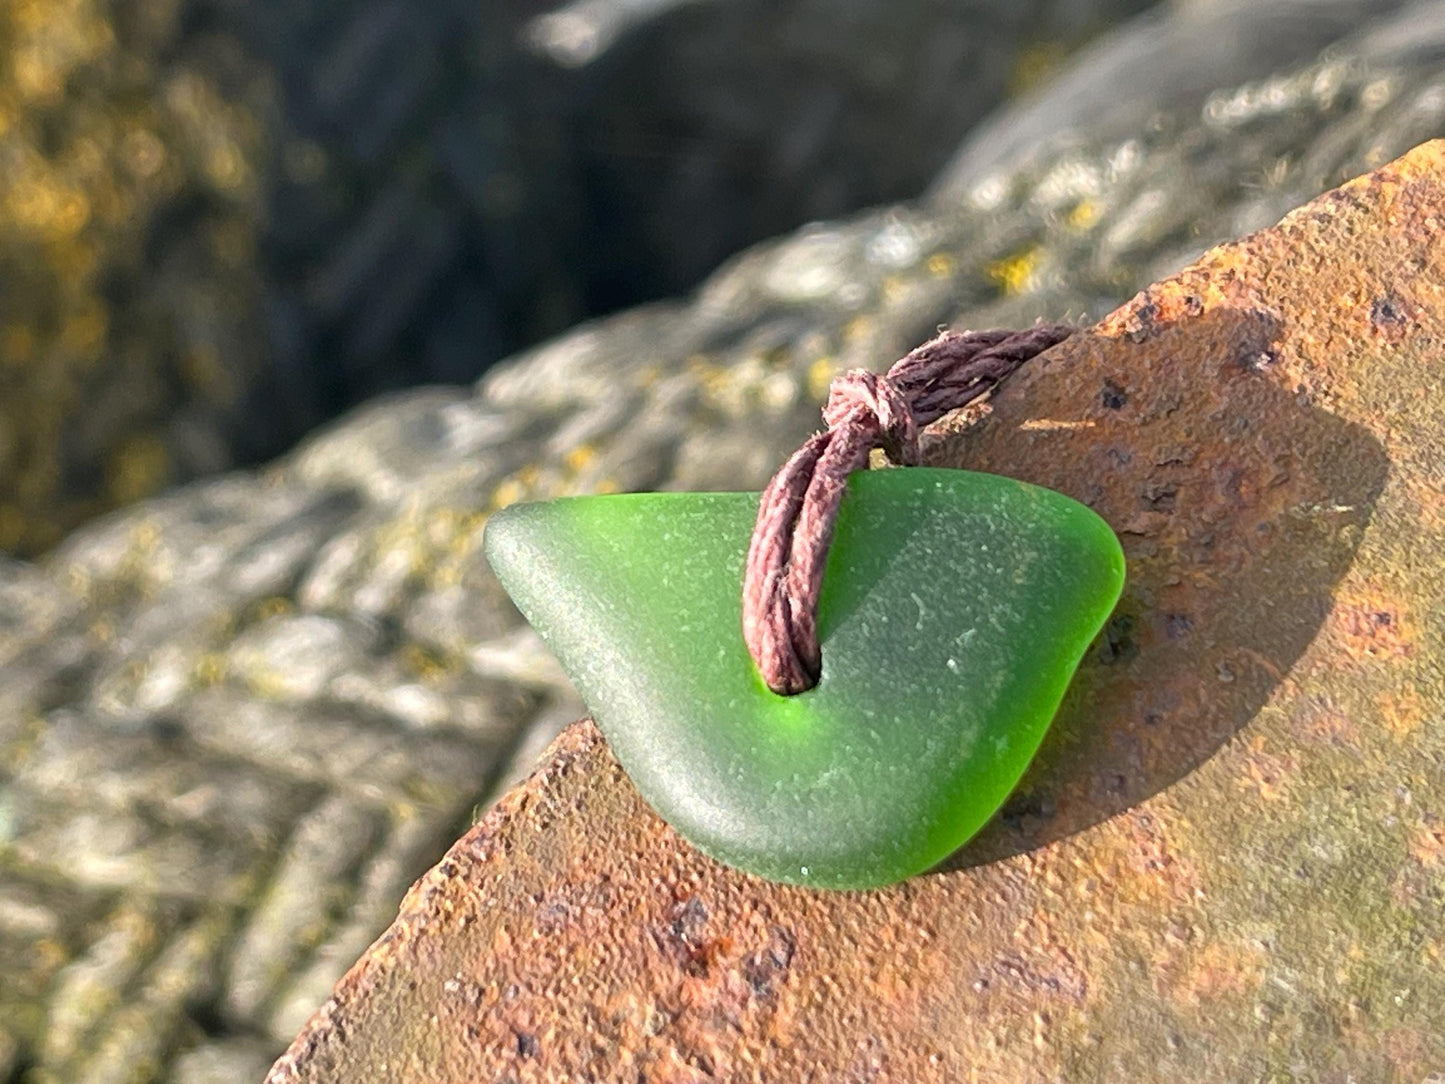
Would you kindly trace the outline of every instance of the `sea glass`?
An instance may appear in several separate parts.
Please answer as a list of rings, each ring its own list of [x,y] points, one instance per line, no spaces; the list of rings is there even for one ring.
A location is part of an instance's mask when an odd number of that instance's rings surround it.
[[[995,475],[927,468],[863,471],[850,477],[827,563],[819,612],[822,673],[815,689],[784,697],[767,688],[746,650],[741,631],[741,577],[759,496],[748,493],[660,493],[569,498],[511,506],[493,515],[486,530],[485,550],[504,587],[561,661],[641,795],[670,824],[707,855],[767,879],[818,887],[861,888],[889,884],[934,866],[978,831],[1002,804],[1033,757],[1083,656],[1120,596],[1125,570],[1122,549],[1108,525],[1086,506],[1055,492]]]

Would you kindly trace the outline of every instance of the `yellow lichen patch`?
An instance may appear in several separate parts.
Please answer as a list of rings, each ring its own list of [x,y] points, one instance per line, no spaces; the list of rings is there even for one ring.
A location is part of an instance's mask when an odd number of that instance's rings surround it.
[[[478,510],[457,511],[448,509],[444,515],[440,512],[434,513],[427,531],[434,544],[444,548],[451,557],[464,557],[474,552],[480,543],[487,519],[486,513]]]
[[[253,609],[253,620],[257,622],[287,614],[294,610],[294,605],[291,600],[281,596],[272,596],[258,602]]]
[[[705,385],[710,380],[715,379],[721,368],[706,355],[702,354],[693,354],[685,359],[684,366],[687,373]]]
[[[690,365],[690,369],[700,382],[704,398],[711,406],[732,417],[741,417],[750,413],[759,405],[765,405],[769,383],[779,378],[788,379],[786,374],[776,372],[768,356],[754,352],[728,367],[709,364]]]
[[[467,570],[481,546],[488,517],[487,511],[444,509],[435,510],[429,515],[425,530],[428,542],[437,554],[418,572],[430,589],[439,589],[463,583]]]
[[[881,284],[880,291],[883,302],[887,305],[896,305],[906,298],[914,284],[911,280],[902,276],[893,275],[885,278]]]
[[[439,652],[415,643],[409,643],[403,647],[400,657],[402,664],[418,677],[425,681],[435,680],[449,672],[451,667],[447,658]]]
[[[928,257],[925,265],[928,273],[935,278],[946,278],[952,276],[957,270],[957,260],[953,255],[943,252],[938,252]]]
[[[1097,202],[1086,198],[1078,202],[1071,210],[1066,219],[1066,223],[1072,230],[1085,230],[1096,221],[1100,214],[1100,208]]]
[[[737,379],[735,374],[710,360],[701,353],[688,358],[688,372],[702,388],[702,395],[714,400],[726,395],[732,389]]]
[[[426,579],[428,587],[435,590],[456,586],[464,581],[464,562],[458,560],[454,555],[439,562],[429,570]]]
[[[1042,249],[1037,246],[1032,246],[986,265],[986,275],[1007,296],[1015,296],[1026,292],[1032,288],[1037,270],[1042,258]]]
[[[815,400],[822,400],[826,395],[832,380],[839,374],[839,367],[835,358],[829,355],[824,355],[815,359],[808,367],[806,379],[808,395]]]
[[[536,466],[525,467],[499,482],[493,491],[490,504],[492,510],[498,510],[533,496],[532,491],[540,471]]]
[[[54,938],[42,938],[31,946],[30,950],[42,972],[52,972],[70,961],[69,951],[62,942]]]
[[[584,443],[571,448],[563,455],[563,463],[567,470],[575,474],[584,470],[595,462],[598,454],[596,449],[592,445]]]
[[[263,699],[277,701],[285,700],[290,698],[290,692],[288,684],[282,677],[270,671],[256,670],[246,675],[246,682],[252,692],[257,696]]]
[[[226,672],[226,663],[223,655],[211,652],[204,654],[197,660],[193,672],[193,677],[197,685],[204,687],[217,685],[224,679]]]

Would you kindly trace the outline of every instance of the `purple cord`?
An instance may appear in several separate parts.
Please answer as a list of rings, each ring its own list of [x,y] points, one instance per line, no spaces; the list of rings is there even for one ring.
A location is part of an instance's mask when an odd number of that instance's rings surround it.
[[[1063,324],[1041,324],[1023,331],[944,332],[905,355],[883,376],[867,370],[852,370],[833,380],[823,414],[827,429],[810,437],[779,470],[763,493],[747,560],[743,590],[743,626],[748,649],[769,687],[781,695],[793,695],[815,686],[822,671],[817,629],[817,611],[826,559],[848,474],[866,468],[872,448],[883,448],[896,463],[913,466],[919,459],[919,431],[942,416],[979,398],[1029,360],[1067,338],[1076,328]]]

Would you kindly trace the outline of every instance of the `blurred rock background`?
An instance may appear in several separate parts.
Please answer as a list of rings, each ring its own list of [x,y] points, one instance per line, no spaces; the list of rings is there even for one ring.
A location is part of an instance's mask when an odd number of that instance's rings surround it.
[[[809,428],[830,377],[846,366],[882,367],[944,322],[980,326],[1101,313],[1215,242],[1275,220],[1292,206],[1445,130],[1445,4],[1437,0],[1182,0],[1141,14],[1064,60],[1066,49],[1124,16],[1130,5],[596,0],[571,4],[435,5],[423,24],[410,6],[156,0],[2,0],[5,64],[0,69],[0,262],[0,531],[13,554],[49,550],[37,560],[0,558],[0,1080],[254,1080],[391,916],[406,885],[581,706],[492,580],[478,549],[488,510],[527,497],[640,488],[754,488]],[[504,352],[608,307],[681,291],[702,276],[696,292],[585,324],[500,364],[475,385],[394,391],[311,433],[341,406],[408,383],[465,379]],[[860,203],[918,197],[814,224],[727,258],[738,245]],[[214,472],[276,451],[305,431],[301,446],[263,469]],[[122,509],[66,534],[74,522],[117,503]],[[194,476],[158,499],[138,496]]]
[[[973,123],[1088,37],[1147,4],[1145,0],[582,0],[567,6],[535,0],[345,0],[2,0],[0,13],[0,465],[0,551],[35,554],[89,516],[181,481],[274,456],[324,419],[381,391],[420,383],[470,381],[500,357],[595,314],[686,291],[733,251],[809,220],[920,192]]]

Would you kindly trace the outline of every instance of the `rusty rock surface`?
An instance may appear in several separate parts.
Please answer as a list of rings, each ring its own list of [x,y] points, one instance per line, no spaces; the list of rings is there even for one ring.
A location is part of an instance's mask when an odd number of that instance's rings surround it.
[[[409,894],[394,925],[352,969],[272,1071],[270,1081],[869,1080],[1424,1080],[1445,1070],[1445,414],[1445,143],[1436,142],[1312,202],[1269,229],[1212,251],[1023,372],[978,416],[937,436],[931,462],[1002,472],[1057,488],[1096,507],[1123,537],[1131,583],[1021,789],[987,830],[940,870],[884,891],[842,894],[768,885],[702,858],[646,809],[588,722],[563,734],[540,770],[475,826]]]

